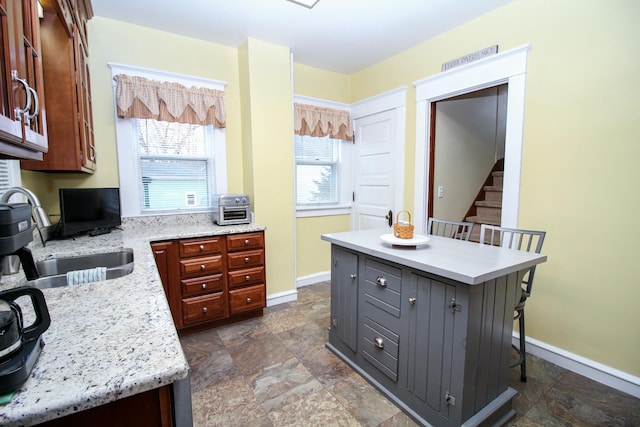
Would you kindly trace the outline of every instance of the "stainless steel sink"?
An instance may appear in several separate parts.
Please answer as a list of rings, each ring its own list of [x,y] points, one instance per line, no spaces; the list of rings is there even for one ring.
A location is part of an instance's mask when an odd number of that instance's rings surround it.
[[[40,278],[30,281],[29,285],[42,289],[63,286],[67,286],[66,272],[78,270],[90,269],[98,267],[106,267],[106,279],[111,279],[121,277],[131,273],[134,267],[134,262],[133,249],[125,248],[117,251],[78,256],[54,258],[36,263],[36,267],[38,271]]]

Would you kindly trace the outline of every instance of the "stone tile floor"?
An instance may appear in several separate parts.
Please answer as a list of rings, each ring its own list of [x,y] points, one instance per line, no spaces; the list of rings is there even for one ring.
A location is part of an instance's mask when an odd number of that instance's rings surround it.
[[[377,426],[384,427],[416,425],[413,421],[357,374],[324,347],[328,336],[330,305],[330,285],[326,282],[298,289],[298,300],[265,309],[263,317],[184,337],[181,341],[192,370],[191,380],[194,426]],[[532,356],[528,356],[528,383],[519,382],[519,369],[512,369],[511,384],[519,393],[514,400],[517,416],[507,425],[512,426],[640,426],[640,400]]]

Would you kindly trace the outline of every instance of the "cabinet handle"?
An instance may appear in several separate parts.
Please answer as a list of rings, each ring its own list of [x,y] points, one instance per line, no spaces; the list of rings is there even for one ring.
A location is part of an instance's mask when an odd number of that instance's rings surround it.
[[[203,271],[204,271],[206,267],[205,266],[204,264],[200,266],[200,270]]]
[[[247,256],[244,260],[245,263],[249,263],[250,260]]]
[[[383,339],[379,337],[375,337],[374,339],[374,343],[376,347],[380,349],[384,349],[384,344]]]
[[[17,70],[12,70],[11,73],[12,81],[15,82],[20,83],[24,88],[26,96],[26,106],[22,109],[18,107],[15,108],[14,111],[15,120],[23,122],[23,114],[26,118],[28,113],[31,108],[31,96],[30,87],[26,80],[19,78]]]
[[[376,284],[382,287],[386,287],[387,286],[386,279],[383,277],[378,276],[376,279]]]
[[[203,307],[203,313],[207,313],[208,310],[207,307]]]
[[[200,251],[203,251],[204,249],[204,245],[200,245],[199,248]]]
[[[245,281],[250,281],[250,276],[248,275],[245,276]]]
[[[37,92],[32,87],[28,86],[29,91],[31,92],[34,103],[33,113],[31,114],[26,114],[27,123],[29,122],[37,116],[39,115],[39,108],[40,110],[39,102],[39,98]]]
[[[355,275],[357,274],[351,274],[350,277],[352,280],[355,280],[357,276]]]
[[[203,283],[202,285],[202,289],[206,289],[206,283]]]
[[[246,298],[246,303],[249,304],[252,302],[252,299],[249,297]]]
[[[97,152],[95,146],[92,144],[90,144],[90,149],[91,153],[90,156],[90,160],[95,162],[97,157]]]
[[[249,245],[250,241],[248,239],[244,241],[245,246]]]
[[[409,299],[409,303],[413,305],[414,303],[415,305],[416,299],[417,298],[412,297],[410,298]]]

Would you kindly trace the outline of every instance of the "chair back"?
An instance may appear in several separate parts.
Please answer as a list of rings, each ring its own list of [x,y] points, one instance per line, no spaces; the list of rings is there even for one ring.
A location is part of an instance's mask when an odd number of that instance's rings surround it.
[[[470,222],[447,221],[435,218],[428,218],[427,234],[462,240],[469,240],[473,229],[474,224]]]
[[[510,249],[531,252],[540,253],[542,248],[546,232],[542,231],[528,230],[502,227],[484,224],[481,224],[480,244],[486,244],[505,247]],[[523,280],[526,292],[530,295],[536,266],[533,266]]]

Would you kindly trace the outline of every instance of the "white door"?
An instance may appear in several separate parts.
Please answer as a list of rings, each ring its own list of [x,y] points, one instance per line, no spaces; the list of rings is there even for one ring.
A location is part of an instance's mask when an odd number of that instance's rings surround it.
[[[389,110],[356,119],[354,128],[356,136],[355,147],[355,198],[353,207],[352,224],[352,230],[389,227],[387,215],[392,211],[392,218],[396,213],[395,205],[397,188],[398,164],[398,159],[402,160],[404,152],[402,143],[398,137],[397,110]]]

